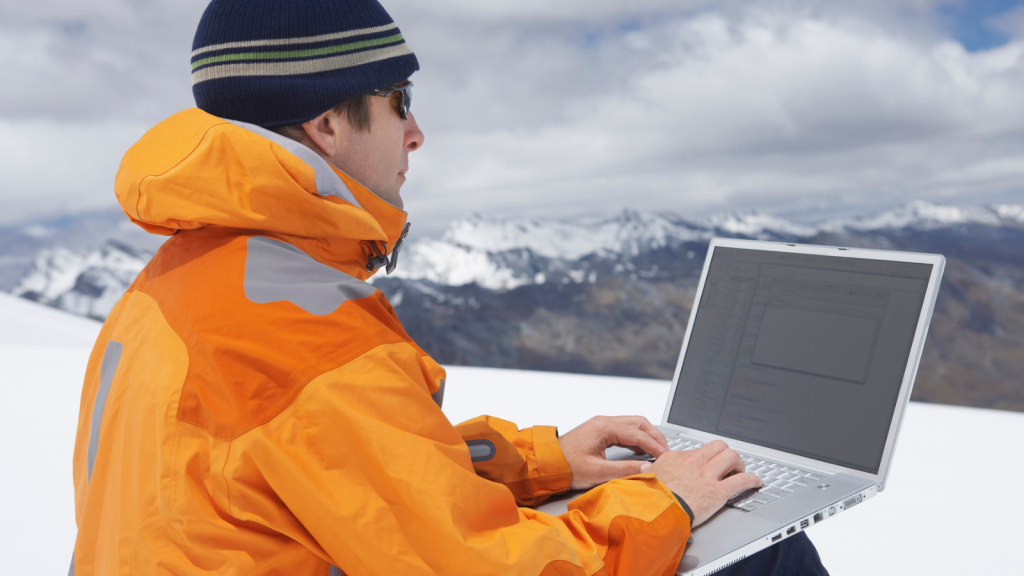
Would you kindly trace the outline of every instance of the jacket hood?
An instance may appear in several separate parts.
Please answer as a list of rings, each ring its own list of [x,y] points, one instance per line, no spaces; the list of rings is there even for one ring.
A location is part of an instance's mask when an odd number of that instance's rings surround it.
[[[115,179],[115,191],[121,207],[132,221],[151,233],[166,235],[211,226],[243,229],[289,242],[324,264],[365,280],[373,273],[367,270],[367,261],[383,241],[390,251],[401,236],[408,214],[386,202],[302,144],[257,126],[221,119],[195,108],[171,116],[147,132],[124,156]]]

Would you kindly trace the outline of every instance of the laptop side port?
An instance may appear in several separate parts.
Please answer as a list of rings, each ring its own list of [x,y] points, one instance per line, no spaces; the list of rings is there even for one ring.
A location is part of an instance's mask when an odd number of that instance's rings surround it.
[[[810,520],[809,519],[805,519],[800,522],[800,529],[804,529],[808,528],[810,524]]]
[[[791,526],[786,532],[787,535],[791,535],[795,533],[796,531],[796,526]]]
[[[780,533],[772,537],[772,541],[773,543],[778,541],[782,539],[782,534]]]
[[[824,517],[824,513],[822,512],[817,512],[813,517],[815,523],[823,521]]]

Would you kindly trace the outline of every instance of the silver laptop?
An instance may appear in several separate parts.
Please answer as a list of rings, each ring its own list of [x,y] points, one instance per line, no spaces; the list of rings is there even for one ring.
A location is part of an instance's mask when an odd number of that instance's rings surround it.
[[[695,449],[714,439],[723,439],[745,459],[747,470],[763,478],[763,488],[737,495],[723,509],[693,532],[677,573],[706,576],[864,502],[883,491],[904,412],[909,401],[945,262],[939,255],[735,240],[711,240],[661,426],[673,450]],[[539,507],[557,515],[566,509],[569,497]],[[610,449],[608,458],[636,457],[623,449]]]

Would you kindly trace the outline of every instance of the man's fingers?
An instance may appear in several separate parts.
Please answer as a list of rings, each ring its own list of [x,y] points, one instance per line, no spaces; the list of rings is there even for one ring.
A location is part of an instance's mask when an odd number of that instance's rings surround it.
[[[722,450],[707,463],[708,470],[713,473],[715,478],[719,479],[733,473],[741,473],[745,472],[745,464],[736,452],[732,450]]]
[[[726,498],[744,491],[762,487],[762,480],[753,474],[741,473],[729,477],[721,481],[719,485],[721,492],[726,494]]]
[[[694,451],[699,463],[704,464],[710,461],[719,454],[725,451],[728,447],[724,441],[719,440],[715,440]]]
[[[616,479],[642,473],[643,464],[650,464],[645,461],[606,461],[606,465],[602,467],[605,477],[604,481]]]
[[[666,438],[662,432],[647,419],[641,416],[628,417],[638,427],[649,434],[664,450],[668,450],[668,443]]]
[[[634,450],[638,448],[644,452],[656,457],[667,451],[667,447],[663,447],[657,440],[646,431],[624,422],[613,424],[609,436],[609,440],[615,445],[626,447]]]

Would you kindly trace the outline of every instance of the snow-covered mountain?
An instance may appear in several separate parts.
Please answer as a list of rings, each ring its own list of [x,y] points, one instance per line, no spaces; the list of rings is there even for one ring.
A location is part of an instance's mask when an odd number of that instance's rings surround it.
[[[14,289],[11,294],[87,317],[103,320],[152,256],[151,252],[131,247],[115,240],[109,240],[97,249],[81,255],[62,246],[40,251],[33,266]]]
[[[0,226],[0,291],[10,291],[15,288],[34,265],[41,251],[61,247],[69,249],[80,256],[99,248],[110,239],[134,248],[154,252],[167,238],[147,233],[127,219],[120,209],[81,213],[68,216],[52,217],[16,225]]]
[[[666,378],[672,373],[709,240],[715,236],[943,253],[948,262],[914,396],[918,399],[964,405],[1024,410],[1024,269],[1024,204],[981,207],[956,207],[916,202],[874,215],[804,224],[757,212],[726,213],[696,223],[672,214],[628,211],[607,218],[545,219],[472,217],[454,222],[442,238],[423,238],[410,242],[401,255],[395,275],[375,275],[374,284],[387,295],[410,335],[437,360],[449,364]],[[152,255],[149,247],[102,234],[114,227],[79,222],[73,235],[60,229],[0,229],[0,264],[9,256],[10,236],[23,258],[30,241],[48,242],[14,286],[14,294],[86,316],[103,318]],[[54,241],[63,234],[75,241],[68,243]]]
[[[627,210],[610,218],[582,218],[567,220],[550,220],[519,218],[486,218],[478,215],[454,222],[441,239],[421,238],[407,246],[393,277],[411,280],[424,280],[441,285],[458,286],[474,283],[490,290],[506,290],[525,285],[567,280],[572,282],[595,281],[599,261],[614,261],[620,265],[611,269],[616,274],[634,271],[631,262],[643,252],[692,244],[706,244],[712,237],[719,236],[781,241],[803,241],[822,233],[871,232],[890,230],[921,231],[975,224],[990,226],[1024,226],[1024,204],[961,208],[918,201],[882,213],[845,220],[829,220],[812,225],[798,224],[779,217],[757,212],[741,212],[718,214],[701,223],[689,222],[671,213],[656,213]]]
[[[846,220],[830,220],[811,225],[795,223],[779,217],[757,212],[720,213],[702,222],[692,222],[670,213],[627,210],[609,218],[544,219],[471,217],[455,221],[441,239],[421,238],[409,243],[392,278],[456,287],[474,284],[488,290],[505,291],[528,285],[593,283],[606,277],[655,278],[698,270],[708,241],[716,236],[782,241],[806,241],[821,234],[869,233],[888,230],[921,231],[968,225],[1024,227],[1024,205],[1004,205],[988,207],[952,207],[919,201],[880,213]],[[41,240],[62,232],[70,240],[36,251],[32,266],[11,290],[13,294],[86,316],[102,319],[148,260],[160,239],[141,244],[123,224],[110,225],[111,214],[103,213],[98,216],[107,226],[90,225],[88,219],[73,220],[74,227],[36,224],[17,229],[22,236]],[[667,251],[685,256],[674,262],[652,261],[651,254]],[[0,242],[0,256],[12,244]]]

